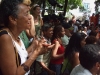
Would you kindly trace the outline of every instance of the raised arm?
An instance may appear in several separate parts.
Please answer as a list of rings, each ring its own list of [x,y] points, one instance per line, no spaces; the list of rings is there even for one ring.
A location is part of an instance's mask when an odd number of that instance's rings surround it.
[[[35,30],[34,21],[34,17],[31,15],[30,14],[31,20],[31,25],[30,29],[28,29],[27,28],[26,33],[29,38],[34,38],[35,34]]]
[[[52,54],[51,55],[53,59],[58,59],[62,57],[63,57],[64,54],[57,54],[58,49],[60,45],[58,41],[56,41],[55,44],[54,48],[52,50]]]

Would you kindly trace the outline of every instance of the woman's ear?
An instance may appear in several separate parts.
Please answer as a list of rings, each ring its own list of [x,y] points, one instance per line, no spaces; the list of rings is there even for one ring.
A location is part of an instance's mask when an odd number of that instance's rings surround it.
[[[17,25],[17,19],[15,17],[11,16],[9,16],[9,20],[11,24],[16,25]]]

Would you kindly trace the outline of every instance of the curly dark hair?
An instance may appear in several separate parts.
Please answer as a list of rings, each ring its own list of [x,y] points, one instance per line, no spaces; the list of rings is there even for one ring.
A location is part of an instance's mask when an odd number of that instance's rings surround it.
[[[9,16],[13,16],[13,17],[17,18],[18,12],[18,5],[24,2],[22,1],[24,0],[2,0],[0,6],[0,25],[3,24],[4,24],[5,27],[7,27],[9,22]]]
[[[63,27],[60,25],[56,26],[55,26],[53,31],[53,35],[51,41],[54,42],[52,41],[60,36],[58,35],[62,30]]]

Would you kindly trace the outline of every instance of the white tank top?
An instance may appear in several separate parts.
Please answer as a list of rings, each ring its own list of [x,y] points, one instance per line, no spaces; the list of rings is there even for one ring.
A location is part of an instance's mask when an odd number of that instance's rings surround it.
[[[19,55],[21,59],[21,64],[22,64],[27,60],[28,54],[23,43],[21,39],[20,38],[21,46],[15,41],[14,42],[17,49]]]
[[[16,41],[13,40],[12,36],[8,33],[11,37],[14,47],[18,48],[16,49],[19,55],[21,60],[21,64],[25,63],[27,59],[28,55],[28,52],[27,52],[23,42],[22,41],[20,37],[19,36],[21,44],[20,46]],[[29,72],[28,72],[24,75],[28,75]]]

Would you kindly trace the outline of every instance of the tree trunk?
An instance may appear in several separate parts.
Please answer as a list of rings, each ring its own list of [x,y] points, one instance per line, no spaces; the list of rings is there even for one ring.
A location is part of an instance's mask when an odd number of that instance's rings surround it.
[[[65,16],[66,15],[66,11],[68,2],[68,0],[65,0],[64,11],[63,15]]]
[[[44,16],[45,10],[45,5],[46,7],[45,3],[46,5],[46,0],[42,0],[43,4],[42,13],[42,17]]]

